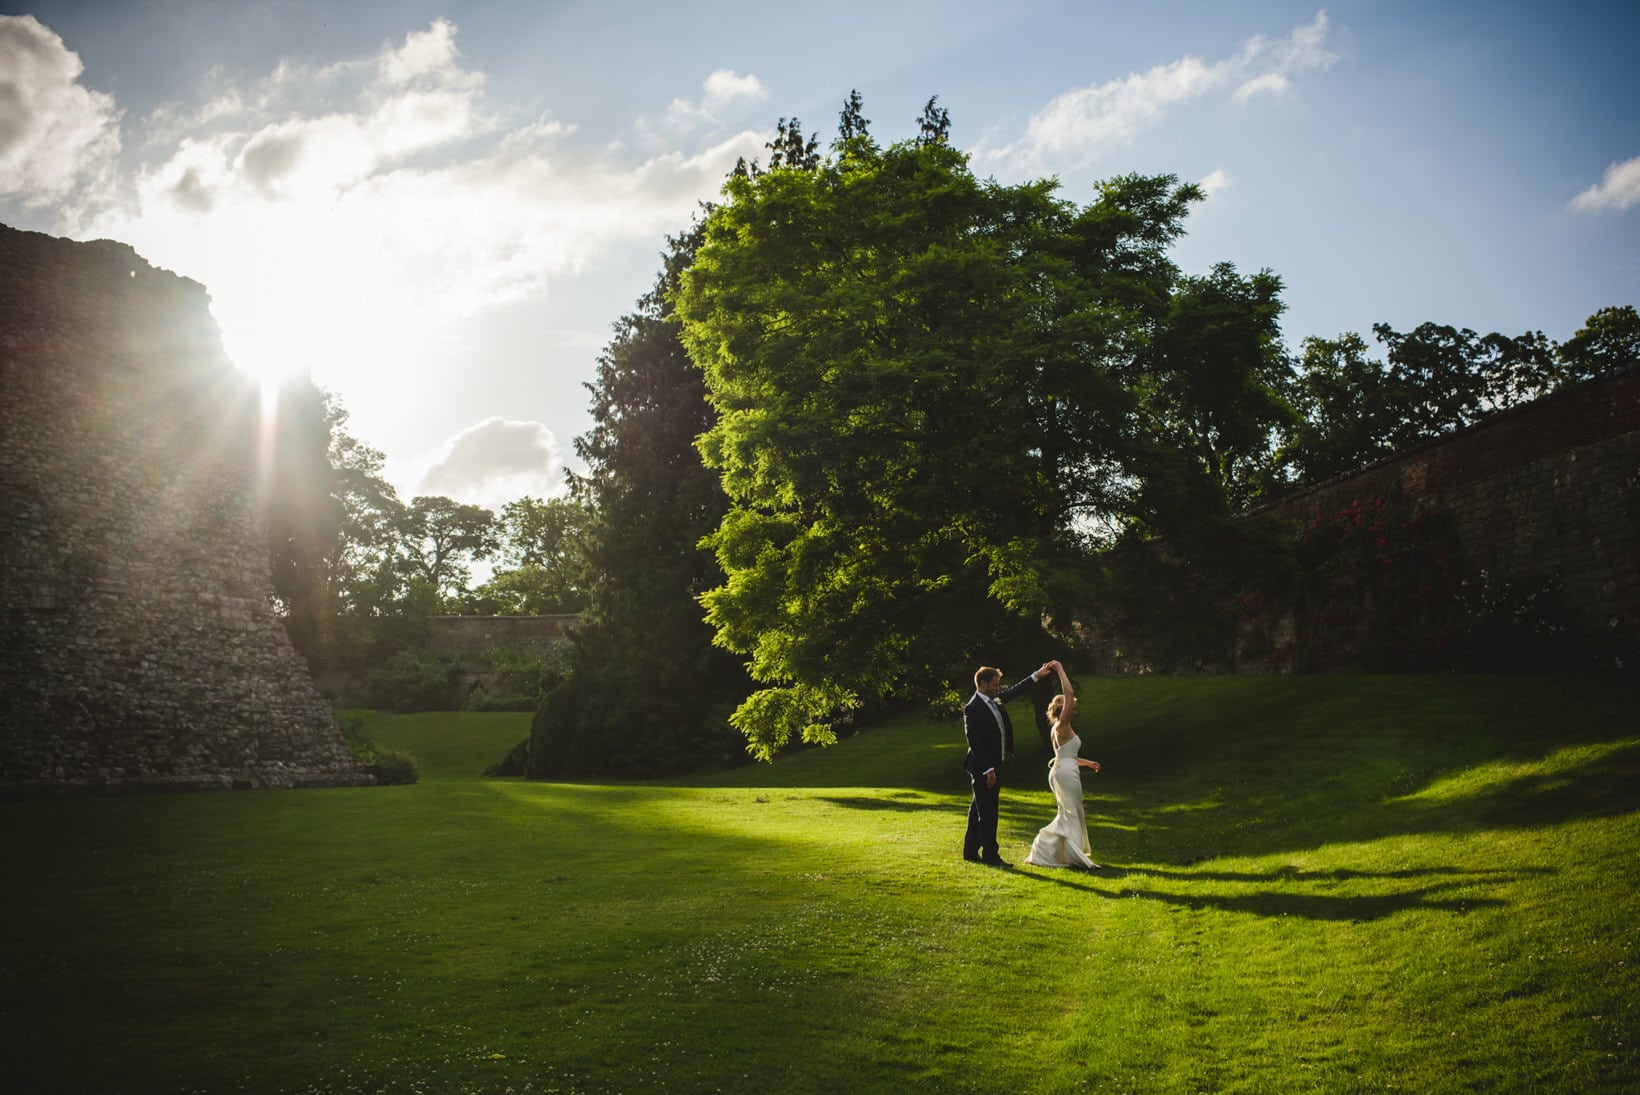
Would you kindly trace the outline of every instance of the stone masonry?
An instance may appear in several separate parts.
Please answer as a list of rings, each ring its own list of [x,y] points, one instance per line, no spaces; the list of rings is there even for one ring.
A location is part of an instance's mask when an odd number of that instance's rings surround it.
[[[0,794],[368,784],[372,778],[356,761],[272,608],[267,550],[257,528],[260,393],[227,361],[201,285],[148,264],[128,246],[108,241],[80,243],[0,228]]]

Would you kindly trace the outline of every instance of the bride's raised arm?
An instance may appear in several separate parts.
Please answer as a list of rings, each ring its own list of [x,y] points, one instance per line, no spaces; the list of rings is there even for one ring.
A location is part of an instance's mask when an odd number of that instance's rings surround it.
[[[1051,663],[1058,674],[1064,701],[1054,721],[1056,731],[1062,728],[1068,728],[1075,713],[1076,699],[1073,687],[1061,663],[1056,659]],[[1062,741],[1064,736],[1055,734]]]

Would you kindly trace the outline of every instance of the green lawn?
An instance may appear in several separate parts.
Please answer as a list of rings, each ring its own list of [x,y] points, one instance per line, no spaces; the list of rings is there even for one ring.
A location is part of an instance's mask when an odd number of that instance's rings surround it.
[[[0,903],[0,1092],[634,1092],[653,1091],[1616,1092],[1640,1089],[1640,710],[1630,684],[1552,678],[1136,678],[1089,682],[1079,729],[1104,771],[1086,782],[1097,873],[985,868],[959,860],[966,796],[959,725],[906,718],[769,765],[659,784],[535,784],[478,775],[527,733],[528,715],[370,716],[367,733],[420,759],[423,781],[409,787],[0,803],[6,899]],[[1005,775],[1003,854],[1017,863],[1052,812],[1044,754],[1032,740]]]

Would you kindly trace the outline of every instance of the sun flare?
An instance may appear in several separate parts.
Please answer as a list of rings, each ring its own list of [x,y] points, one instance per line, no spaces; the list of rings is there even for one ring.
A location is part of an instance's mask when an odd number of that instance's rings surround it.
[[[336,302],[319,303],[296,293],[254,293],[261,303],[242,304],[236,295],[213,306],[227,355],[239,370],[257,379],[264,391],[275,389],[294,378],[308,377],[324,388],[351,388],[402,365],[414,352],[415,334],[426,326],[411,309],[351,308]]]
[[[271,309],[237,307],[217,301],[213,306],[227,356],[240,371],[256,379],[264,391],[275,389],[288,379],[311,371],[308,358],[292,333],[293,324],[288,321],[281,323]]]

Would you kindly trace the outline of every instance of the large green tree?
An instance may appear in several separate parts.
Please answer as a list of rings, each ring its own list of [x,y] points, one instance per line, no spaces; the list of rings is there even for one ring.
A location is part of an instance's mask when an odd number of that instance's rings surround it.
[[[1557,349],[1561,380],[1567,382],[1582,380],[1621,368],[1640,364],[1640,314],[1633,305],[1601,308],[1590,316],[1583,327]]]
[[[362,619],[380,614],[382,605],[395,599],[402,584],[393,565],[398,525],[404,508],[383,476],[384,454],[350,434],[347,411],[336,396],[303,378],[288,380],[280,389],[273,414],[264,519],[270,546],[273,584],[291,641],[316,669],[358,660]]]
[[[1334,339],[1308,338],[1303,345],[1294,396],[1301,415],[1291,428],[1282,451],[1283,459],[1299,482],[1316,482],[1362,467],[1390,451],[1389,432],[1396,417],[1398,400],[1388,370],[1371,355],[1370,347],[1358,333],[1349,332]]]
[[[316,669],[333,655],[345,521],[336,476],[329,457],[333,423],[324,393],[305,377],[287,379],[279,388],[270,420],[263,424],[269,435],[267,464],[262,478],[261,523],[269,544],[270,576],[278,608],[292,643]]]
[[[716,419],[699,444],[707,463],[719,473],[732,506],[708,540],[727,579],[702,597],[718,644],[746,656],[760,688],[733,715],[755,754],[768,756],[795,735],[826,742],[839,715],[905,691],[939,695],[983,652],[1019,648],[1044,614],[1064,614],[1086,598],[1098,579],[1089,539],[1099,529],[1180,524],[1179,504],[1226,506],[1205,462],[1181,464],[1143,412],[1147,400],[1132,382],[1157,358],[1157,335],[1174,307],[1178,271],[1166,254],[1199,190],[1169,177],[1126,177],[1105,182],[1086,208],[1059,198],[1051,181],[1005,186],[973,176],[965,155],[945,142],[943,113],[923,123],[924,138],[881,148],[861,132],[841,137],[825,160],[732,177],[676,298],[687,347],[703,371]],[[1221,273],[1199,289],[1193,314],[1209,309],[1208,290],[1220,286],[1265,309],[1275,286]],[[1178,369],[1203,369],[1182,335],[1168,352]],[[1251,371],[1267,366],[1258,316],[1254,316]],[[1149,490],[1162,465],[1180,490]]]
[[[482,506],[458,502],[445,496],[416,496],[400,515],[397,525],[400,566],[408,579],[418,580],[441,599],[459,599],[471,581],[471,565],[490,556],[498,546],[495,517],[492,511]]]
[[[1133,379],[1153,433],[1192,458],[1235,506],[1250,502],[1270,476],[1277,432],[1290,429],[1299,419],[1292,402],[1294,371],[1281,337],[1279,318],[1283,310],[1280,279],[1268,271],[1244,277],[1230,263],[1220,263],[1205,277],[1185,278],[1178,284],[1143,371]]]
[[[385,454],[352,434],[347,425],[350,416],[336,396],[326,392],[329,462],[332,470],[331,493],[340,514],[339,535],[335,543],[331,575],[339,609],[344,615],[365,613],[374,599],[360,588],[371,575],[391,568],[404,507],[393,487],[385,480]]]

